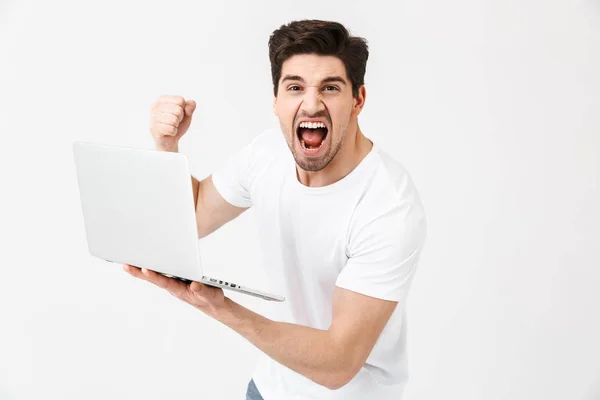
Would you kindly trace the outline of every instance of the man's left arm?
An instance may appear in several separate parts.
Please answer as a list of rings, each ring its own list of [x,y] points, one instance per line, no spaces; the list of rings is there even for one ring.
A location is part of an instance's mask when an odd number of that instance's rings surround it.
[[[396,306],[397,302],[378,299],[338,287],[334,288],[332,323],[327,331],[289,323],[273,321],[249,310],[227,298],[225,302],[226,306],[217,319],[240,334],[273,359],[313,381],[330,389],[337,389],[343,386],[353,378],[362,367]]]
[[[318,383],[331,389],[340,388],[350,381],[360,370],[365,363],[397,305],[406,300],[426,234],[426,219],[421,207],[410,202],[400,202],[384,207],[376,204],[363,209],[368,215],[357,219],[349,240],[349,258],[337,278],[332,301],[332,321],[327,331],[286,323],[271,321],[227,299],[225,310],[217,319],[236,331],[276,361]]]
[[[195,282],[187,284],[146,269],[142,269],[125,264],[123,269],[135,277],[151,282],[226,325],[237,332],[273,359],[313,381],[332,390],[342,387],[354,377],[363,365],[395,308],[398,302],[378,299],[335,286],[332,307],[332,321],[328,330],[322,330],[294,324],[274,321],[258,314],[225,297],[222,289]]]

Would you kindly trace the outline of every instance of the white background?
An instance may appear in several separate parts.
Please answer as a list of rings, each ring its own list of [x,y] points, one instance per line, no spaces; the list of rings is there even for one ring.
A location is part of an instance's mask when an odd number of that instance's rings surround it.
[[[293,19],[316,18],[341,21],[355,34],[367,38],[371,51],[366,74],[367,102],[359,120],[364,133],[408,168],[421,194],[429,221],[429,234],[409,300],[409,336],[410,378],[404,399],[519,400],[600,400],[600,4],[596,1],[404,1],[393,3],[335,1],[165,2],[0,0],[0,160],[1,164],[0,399],[47,399],[164,398],[243,399],[259,350],[231,330],[153,286],[128,276],[119,266],[94,259],[87,250],[71,146],[75,139],[151,149],[153,143],[148,129],[150,105],[161,94],[179,94],[198,103],[192,126],[181,142],[181,151],[189,156],[194,175],[202,179],[262,130],[278,124],[271,110],[272,90],[266,41],[273,30]],[[254,214],[250,211],[200,242],[208,275],[219,275],[254,288],[270,290],[262,269]],[[229,292],[230,297],[258,313],[265,304],[260,300]]]

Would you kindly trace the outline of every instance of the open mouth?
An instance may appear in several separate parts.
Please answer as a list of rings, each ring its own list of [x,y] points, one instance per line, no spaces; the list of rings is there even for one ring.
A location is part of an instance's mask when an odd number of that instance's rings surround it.
[[[303,149],[308,152],[317,152],[324,144],[328,133],[328,129],[325,123],[321,122],[302,122],[298,127],[296,132],[300,143]]]

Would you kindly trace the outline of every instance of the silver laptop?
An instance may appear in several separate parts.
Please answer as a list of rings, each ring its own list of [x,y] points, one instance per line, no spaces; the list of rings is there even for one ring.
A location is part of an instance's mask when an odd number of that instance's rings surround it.
[[[85,142],[73,142],[73,148],[85,228],[89,252],[94,256],[107,261],[143,267],[185,282],[197,281],[209,285],[242,293],[272,301],[285,301],[284,297],[264,292],[221,279],[204,276],[202,270],[189,164],[186,156],[180,153],[167,152]]]

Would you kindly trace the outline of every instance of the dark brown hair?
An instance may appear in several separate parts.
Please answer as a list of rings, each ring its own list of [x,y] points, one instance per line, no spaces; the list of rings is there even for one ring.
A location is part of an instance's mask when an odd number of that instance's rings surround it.
[[[359,88],[364,84],[364,78],[367,60],[369,55],[367,42],[364,38],[351,36],[348,30],[341,24],[337,22],[317,20],[294,21],[282,26],[271,34],[268,45],[274,91],[276,97],[279,83],[283,62],[295,54],[307,54],[330,55],[338,57],[345,64],[346,73],[352,85],[352,91],[353,97],[357,97]]]

